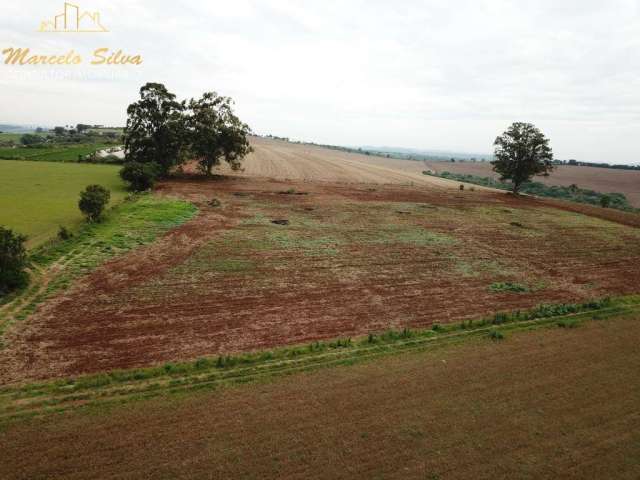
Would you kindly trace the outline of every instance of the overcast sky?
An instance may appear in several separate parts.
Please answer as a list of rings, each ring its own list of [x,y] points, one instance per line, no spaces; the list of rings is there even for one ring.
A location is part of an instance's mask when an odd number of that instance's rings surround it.
[[[234,97],[238,113],[256,132],[333,144],[395,146],[483,153],[491,151],[493,139],[513,121],[531,121],[550,137],[556,158],[627,163],[640,163],[640,0],[433,1],[277,0],[252,1],[234,0],[77,0],[82,10],[98,11],[109,33],[91,34],[36,33],[39,23],[62,11],[64,0],[24,0],[0,5],[0,50],[10,47],[29,47],[36,54],[62,54],[73,49],[85,58],[84,66],[20,67],[0,64],[0,123],[53,124],[94,123],[124,125],[126,106],[136,98],[139,87],[147,81],[163,82],[182,99],[212,90]],[[143,55],[142,66],[89,66],[92,50],[102,47]]]

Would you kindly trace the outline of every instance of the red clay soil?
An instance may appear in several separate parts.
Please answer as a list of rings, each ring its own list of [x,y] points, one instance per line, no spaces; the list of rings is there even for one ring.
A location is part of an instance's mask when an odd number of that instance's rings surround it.
[[[143,247],[104,265],[60,296],[46,303],[34,316],[8,333],[0,364],[0,381],[7,383],[143,366],[332,338],[362,335],[391,328],[416,327],[477,317],[498,311],[532,307],[540,303],[581,300],[611,294],[636,293],[640,284],[640,245],[636,229],[606,222],[574,216],[555,219],[551,203],[486,191],[453,192],[449,189],[396,186],[355,186],[229,178],[212,181],[184,179],[161,184],[158,193],[189,199],[202,210],[198,217],[149,247]],[[267,217],[295,216],[309,222],[310,227],[291,226],[309,245],[346,227],[352,227],[342,236],[376,234],[377,226],[393,221],[398,228],[420,228],[456,239],[457,244],[425,246],[403,243],[346,243],[339,254],[306,255],[294,245],[263,249],[254,236],[266,230],[264,226],[242,223],[253,217],[256,204]],[[546,286],[524,293],[493,293],[487,286],[505,276],[490,269],[513,270],[516,280],[540,279]],[[519,215],[534,226],[530,230],[508,225],[501,216]],[[460,269],[480,264],[483,274],[467,275]],[[222,199],[222,209],[206,206],[211,197]],[[292,187],[306,195],[280,194]],[[278,230],[274,235],[279,242],[287,230]],[[476,217],[486,208],[493,209],[486,217]],[[241,245],[256,245],[245,251]],[[612,221],[620,220],[606,211]],[[340,220],[348,212],[349,221]]]
[[[554,329],[510,335],[501,343],[484,340],[413,355],[401,355],[348,367],[322,370],[240,387],[179,397],[166,397],[109,408],[83,410],[6,425],[0,433],[0,479],[130,479],[153,478],[192,479],[374,479],[630,479],[640,479],[640,327],[640,318],[590,322],[575,329]]]

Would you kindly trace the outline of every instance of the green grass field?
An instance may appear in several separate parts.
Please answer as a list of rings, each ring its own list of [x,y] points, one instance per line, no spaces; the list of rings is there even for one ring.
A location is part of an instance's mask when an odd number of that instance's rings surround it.
[[[83,219],[77,205],[79,192],[90,184],[99,184],[111,190],[111,206],[123,199],[126,194],[125,186],[118,175],[119,166],[2,160],[0,164],[0,225],[6,226],[28,236],[28,244],[30,248],[37,246],[56,235],[59,225],[74,229],[79,226]]]
[[[13,141],[17,143],[19,143],[21,138],[24,134],[22,133],[0,133],[0,142],[5,141]]]
[[[16,148],[0,147],[0,159],[19,160],[45,161],[56,162],[77,162],[80,155],[84,156],[105,148],[113,147],[115,145],[99,144],[78,144],[80,145],[33,148],[24,148],[20,147]]]

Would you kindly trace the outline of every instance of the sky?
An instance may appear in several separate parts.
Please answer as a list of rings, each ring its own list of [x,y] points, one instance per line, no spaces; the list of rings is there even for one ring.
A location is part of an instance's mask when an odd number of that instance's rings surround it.
[[[207,90],[234,98],[238,115],[257,132],[328,144],[389,146],[477,153],[491,152],[494,139],[514,121],[532,122],[549,137],[556,158],[615,163],[640,163],[640,0],[466,1],[252,0],[73,0],[84,11],[98,11],[108,33],[38,33],[40,23],[63,11],[64,0],[24,0],[0,5],[0,49],[23,47],[38,55],[63,55],[72,49],[83,57],[82,65],[46,66],[19,66],[0,63],[0,123],[57,125],[82,123],[124,125],[127,105],[136,100],[140,86],[150,81],[163,83],[180,98],[198,97]],[[142,65],[89,65],[96,47],[143,57]]]

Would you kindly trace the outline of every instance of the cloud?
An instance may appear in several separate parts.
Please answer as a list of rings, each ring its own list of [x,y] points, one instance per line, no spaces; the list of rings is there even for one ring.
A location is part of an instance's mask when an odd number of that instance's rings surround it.
[[[640,126],[640,6],[634,0],[513,2],[498,0],[444,2],[409,0],[396,5],[386,1],[300,1],[286,0],[188,1],[94,0],[78,2],[83,10],[99,10],[110,33],[93,35],[35,34],[39,21],[58,12],[56,1],[36,0],[28,8],[4,5],[0,25],[4,34],[2,46],[29,46],[47,54],[73,49],[87,53],[100,46],[144,55],[144,63],[141,67],[102,68],[114,70],[113,74],[83,65],[71,73],[43,75],[42,69],[28,68],[30,79],[1,64],[0,95],[7,121],[49,124],[83,122],[123,124],[126,105],[136,97],[139,86],[146,81],[162,81],[181,97],[195,96],[211,89],[233,97],[242,116],[256,131],[337,144],[378,144],[481,152],[490,150],[492,141],[511,121],[532,121],[550,136],[557,157],[610,162],[640,162],[634,136]]]

